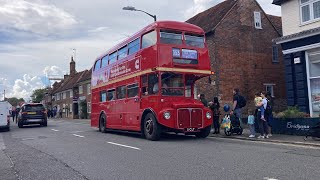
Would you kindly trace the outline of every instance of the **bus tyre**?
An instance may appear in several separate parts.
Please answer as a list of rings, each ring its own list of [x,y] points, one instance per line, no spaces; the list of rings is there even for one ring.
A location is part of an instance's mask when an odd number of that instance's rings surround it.
[[[205,137],[209,136],[211,130],[211,126],[209,126],[203,129],[199,132],[196,134],[195,134],[197,138],[207,138]]]
[[[143,125],[144,125],[143,129],[144,133],[144,137],[145,135],[146,139],[154,141],[159,140],[161,136],[161,127],[157,122],[155,116],[151,113],[150,113],[145,116],[145,117]]]
[[[106,123],[106,117],[103,113],[100,117],[99,124],[100,122],[99,127],[99,131],[103,133],[106,133],[107,132]]]

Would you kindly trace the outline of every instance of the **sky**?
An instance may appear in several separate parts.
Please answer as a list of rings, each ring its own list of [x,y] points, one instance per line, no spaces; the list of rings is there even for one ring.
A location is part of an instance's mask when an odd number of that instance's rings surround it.
[[[107,51],[110,48],[149,24],[153,22],[152,18],[141,12],[125,11],[121,9],[126,6],[133,6],[137,9],[141,9],[157,16],[157,20],[164,20],[185,21],[197,14],[225,0],[221,0],[134,0],[38,0],[0,0],[0,100],[2,100],[4,89],[6,97],[15,97],[28,99],[34,89],[42,88],[50,85],[49,77],[63,77],[63,75],[69,73],[69,64],[72,55],[75,57],[77,72],[87,69],[90,69],[96,57]],[[281,15],[280,7],[271,4],[273,0],[257,0],[266,13],[279,16]]]

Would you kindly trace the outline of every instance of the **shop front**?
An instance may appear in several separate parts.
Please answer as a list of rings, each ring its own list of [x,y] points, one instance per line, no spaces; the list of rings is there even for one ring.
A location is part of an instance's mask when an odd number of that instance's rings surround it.
[[[307,59],[308,85],[309,93],[310,105],[309,103],[310,109],[310,114],[314,117],[319,117],[320,113],[320,47],[319,49],[315,49],[307,52],[306,55]]]
[[[282,37],[278,39],[274,40],[277,44],[281,44],[283,50],[285,67],[287,101],[288,106],[298,106],[301,111],[308,113],[312,117],[320,117],[320,28],[316,28],[308,31],[304,31],[300,33]]]

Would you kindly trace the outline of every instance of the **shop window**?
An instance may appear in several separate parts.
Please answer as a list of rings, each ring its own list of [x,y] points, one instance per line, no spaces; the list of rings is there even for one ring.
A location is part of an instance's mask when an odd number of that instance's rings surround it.
[[[311,101],[311,105],[310,110],[312,111],[311,113],[314,117],[318,117],[320,114],[320,51],[316,52],[314,52],[309,54],[308,56],[309,60],[309,79],[310,85]]]

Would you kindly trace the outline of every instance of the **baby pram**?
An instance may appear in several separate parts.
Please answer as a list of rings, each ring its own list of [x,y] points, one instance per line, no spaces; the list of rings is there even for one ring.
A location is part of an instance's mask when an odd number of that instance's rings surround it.
[[[243,128],[241,126],[240,119],[235,116],[236,115],[231,115],[228,113],[227,113],[230,109],[229,105],[225,105],[224,107],[224,111],[228,114],[225,115],[221,124],[221,127],[224,128],[225,135],[230,136],[232,134],[242,135],[243,131]]]
[[[313,139],[320,138],[320,123],[317,123],[316,125],[310,128],[308,133],[305,138],[305,141],[310,135]]]

